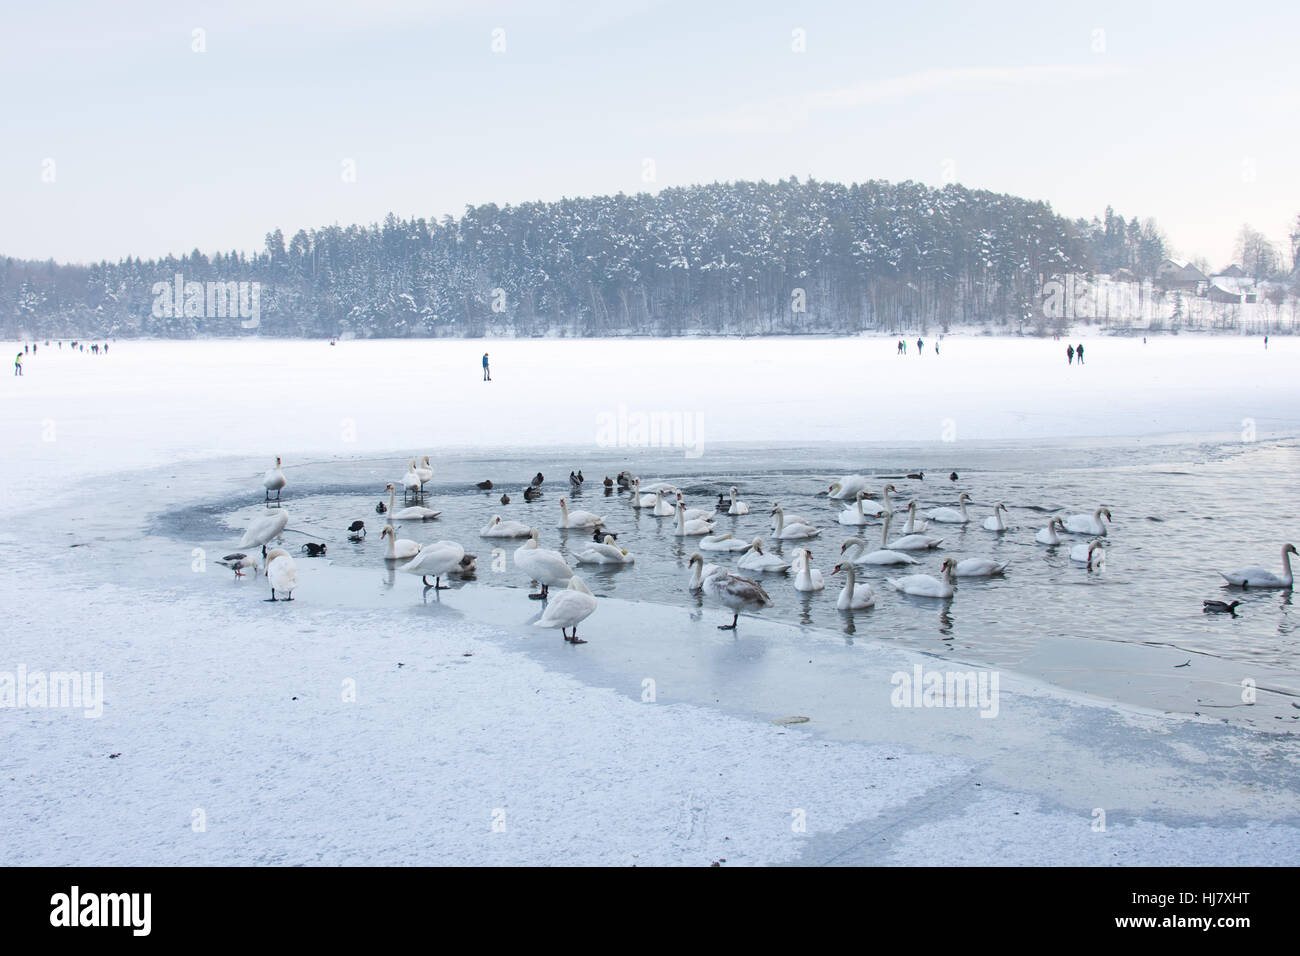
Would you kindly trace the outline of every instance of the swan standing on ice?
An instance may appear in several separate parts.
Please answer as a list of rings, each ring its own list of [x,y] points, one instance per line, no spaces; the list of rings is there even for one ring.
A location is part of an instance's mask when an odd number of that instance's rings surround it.
[[[400,510],[395,510],[395,486],[390,481],[385,488],[390,494],[388,510],[389,518],[393,520],[431,520],[438,517],[439,511],[420,506],[414,506],[406,507]]]
[[[831,483],[828,489],[830,499],[838,500],[849,500],[855,498],[859,492],[866,490],[868,485],[868,477],[860,475],[847,475],[836,481]]]
[[[539,531],[535,527],[530,529],[530,536],[527,542],[515,551],[515,566],[539,584],[540,589],[538,593],[529,595],[530,599],[546,600],[550,586],[566,585],[574,574],[562,555],[555,551],[539,548]]]
[[[676,511],[677,515],[674,534],[679,537],[706,535],[711,534],[714,529],[713,524],[703,519],[686,520],[686,507],[679,499]]]
[[[414,491],[418,493],[422,490],[420,478],[417,472],[415,458],[410,459],[408,471],[401,479],[405,492],[409,492]]]
[[[708,536],[701,539],[698,546],[703,551],[743,552],[751,549],[751,543],[734,537],[730,532],[718,535]]]
[[[257,570],[259,563],[256,554],[251,555],[243,552],[236,552],[223,556],[217,563],[230,568],[234,573],[236,578],[243,578],[243,570]]]
[[[530,527],[518,521],[503,521],[500,515],[495,515],[489,523],[480,533],[480,537],[497,538],[514,538],[527,537],[530,533]]]
[[[562,496],[559,502],[563,517],[559,527],[565,529],[590,529],[598,527],[605,523],[605,518],[583,510],[569,511],[566,499]]]
[[[285,550],[278,548],[270,550],[267,556],[266,574],[271,588],[271,596],[267,601],[274,602],[278,600],[293,601],[293,594],[297,584],[297,568],[293,560]],[[287,598],[277,599],[276,590],[290,594]]]
[[[288,512],[277,508],[276,510],[267,512],[252,521],[240,541],[238,546],[242,548],[261,546],[264,559],[267,553],[266,545],[271,541],[279,537],[286,528],[289,520]]]
[[[1007,509],[1003,503],[998,503],[995,507],[994,515],[984,520],[983,527],[987,530],[997,532],[1004,532],[1009,529],[1002,516],[1006,513]]]
[[[868,523],[869,517],[863,510],[863,503],[867,496],[867,491],[858,491],[855,497],[855,502],[853,506],[841,510],[838,516],[839,523],[843,525],[864,526]]]
[[[802,592],[810,592],[823,590],[825,586],[823,576],[820,570],[811,567],[811,552],[805,548],[797,548],[792,555],[792,568],[796,573],[794,584],[795,589]]]
[[[1078,534],[1101,536],[1107,536],[1107,527],[1101,520],[1104,515],[1106,522],[1111,522],[1111,511],[1105,506],[1098,508],[1092,515],[1082,514],[1070,515],[1063,520],[1064,529],[1071,533]]]
[[[597,609],[597,601],[580,577],[573,575],[569,581],[567,589],[559,592],[550,601],[539,619],[533,625],[548,628],[560,627],[566,641],[573,644],[584,644],[585,640],[577,638],[576,627]],[[565,631],[571,627],[573,632],[571,636]]]
[[[873,590],[868,583],[857,587],[854,564],[850,561],[836,565],[831,574],[836,574],[842,571],[846,572],[846,582],[838,597],[836,606],[839,611],[846,611],[864,609],[874,607],[875,599]]]
[[[745,570],[764,572],[783,573],[789,569],[790,564],[782,560],[779,556],[766,554],[763,550],[763,542],[761,537],[755,537],[749,548],[737,562],[738,567]]]
[[[954,571],[955,577],[988,577],[1003,574],[1009,566],[1010,562],[1000,562],[987,558],[968,558],[957,562]]]
[[[624,549],[618,547],[613,536],[606,535],[602,543],[594,543],[582,552],[576,555],[577,562],[585,564],[632,564],[635,560],[634,556]]]
[[[946,599],[952,597],[955,592],[954,575],[956,563],[953,558],[946,558],[942,564],[941,579],[925,574],[914,574],[898,579],[888,579],[888,583],[897,590],[912,596]]]
[[[1261,568],[1249,568],[1230,573],[1217,572],[1231,585],[1243,588],[1290,589],[1293,585],[1293,574],[1289,555],[1298,553],[1294,544],[1286,544],[1281,551],[1284,574],[1280,576]]]
[[[1045,527],[1039,530],[1036,534],[1035,539],[1038,543],[1050,546],[1057,546],[1063,542],[1057,531],[1064,532],[1065,528],[1061,518],[1057,516],[1053,516]]]
[[[397,539],[394,527],[390,524],[385,526],[381,534],[381,540],[385,545],[385,560],[409,560],[419,554],[421,547],[419,543],[409,539]]]
[[[748,504],[738,500],[738,489],[734,486],[729,490],[730,504],[726,514],[734,516],[747,515],[751,512]]]
[[[264,478],[264,486],[266,490],[266,502],[270,501],[270,491],[276,491],[276,502],[280,502],[280,495],[287,482],[281,468],[281,459],[277,456],[274,468],[266,472]]]
[[[430,456],[426,455],[422,458],[421,464],[414,469],[419,482],[419,490],[422,495],[425,484],[433,479],[434,472],[431,466]]]
[[[972,519],[967,513],[966,506],[971,496],[964,492],[959,495],[959,510],[945,507],[933,509],[926,515],[929,519],[940,523],[961,524],[969,523]]]
[[[779,540],[795,540],[812,538],[820,534],[820,529],[815,529],[810,525],[801,521],[796,524],[792,517],[791,523],[787,525],[785,515],[781,506],[778,502],[772,510],[771,514],[775,517],[775,526],[773,536]]]
[[[739,611],[749,609],[757,610],[773,606],[773,602],[759,583],[714,565],[704,566],[702,555],[698,552],[691,555],[689,562],[693,572],[692,580],[693,590],[702,590],[703,594],[733,610],[733,622],[729,625],[718,625],[719,630],[736,630]]]
[[[465,549],[458,543],[445,540],[440,540],[431,544],[421,547],[419,552],[409,563],[402,566],[401,570],[408,573],[420,575],[426,588],[441,590],[450,588],[440,585],[440,577],[460,569],[463,560],[466,556]],[[431,575],[435,577],[435,583],[431,586],[426,579]]]

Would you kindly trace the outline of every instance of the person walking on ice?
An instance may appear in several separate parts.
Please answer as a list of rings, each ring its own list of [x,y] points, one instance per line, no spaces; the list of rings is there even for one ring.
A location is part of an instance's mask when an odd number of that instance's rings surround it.
[[[483,380],[486,381],[491,381],[489,362],[489,356],[487,352],[485,352],[482,358]]]
[[[1072,365],[1074,356],[1074,349],[1073,345],[1067,345],[1067,364]]]
[[[22,364],[22,353],[17,353],[16,356],[14,366],[15,371],[14,372],[15,376],[21,377],[23,375]]]
[[[923,353],[923,340],[918,337],[917,344],[917,353],[919,358]]]
[[[1076,353],[1081,366],[1084,362],[1084,347],[1081,342],[1076,349]]]

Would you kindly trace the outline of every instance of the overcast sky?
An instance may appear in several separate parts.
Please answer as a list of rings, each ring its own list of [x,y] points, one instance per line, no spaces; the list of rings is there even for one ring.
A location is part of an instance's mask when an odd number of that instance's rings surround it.
[[[263,247],[265,232],[404,216],[460,215],[466,205],[645,190],[719,180],[803,177],[849,182],[876,178],[960,183],[1045,200],[1068,217],[1100,215],[1108,203],[1125,216],[1156,217],[1177,253],[1223,265],[1244,221],[1281,243],[1300,210],[1300,87],[1295,54],[1300,18],[1293,5],[1100,2],[1057,4],[671,2],[415,2],[411,0],[230,0],[219,5],[145,0],[128,5],[82,2],[9,5],[0,37],[0,255],[72,261]]]

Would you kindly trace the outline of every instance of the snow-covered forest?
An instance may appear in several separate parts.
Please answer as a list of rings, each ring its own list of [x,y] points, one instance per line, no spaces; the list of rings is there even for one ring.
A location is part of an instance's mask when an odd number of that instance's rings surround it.
[[[933,188],[915,182],[843,184],[791,179],[775,182],[737,182],[509,206],[481,205],[440,221],[389,217],[380,225],[329,226],[285,237],[279,228],[267,235],[265,249],[254,255],[237,252],[75,265],[0,259],[0,332],[12,338],[261,335],[303,337],[766,334],[946,329],[950,325],[1033,328],[1044,278],[1065,272],[1092,273],[1128,269],[1137,277],[1153,276],[1167,249],[1156,225],[1106,212],[1104,219],[1068,220],[1054,213],[1049,204],[955,185]],[[238,314],[217,315],[210,309],[158,310],[156,283],[172,284],[178,274],[187,283],[260,283],[260,325],[251,333]]]

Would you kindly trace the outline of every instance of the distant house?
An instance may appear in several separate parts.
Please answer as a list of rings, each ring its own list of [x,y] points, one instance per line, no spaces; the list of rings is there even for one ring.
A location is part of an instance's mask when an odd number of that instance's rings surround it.
[[[1200,270],[1188,262],[1166,258],[1157,269],[1156,279],[1159,284],[1168,289],[1179,289],[1202,294],[1209,280]]]
[[[1248,278],[1247,273],[1234,263],[1212,278],[1226,277],[1233,278]]]
[[[1250,304],[1257,303],[1257,284],[1255,279],[1247,274],[1240,267],[1232,265],[1226,269],[1210,278],[1210,290],[1219,289],[1218,297],[1213,301],[1228,301],[1224,296],[1236,296],[1235,301]]]
[[[1243,294],[1239,292],[1235,292],[1216,283],[1212,283],[1208,288],[1205,295],[1210,301],[1231,304],[1241,304],[1244,298]]]

